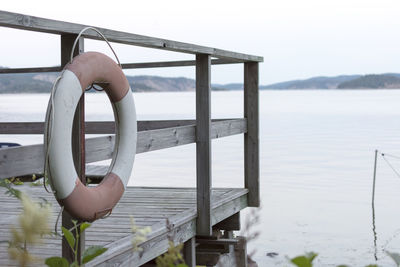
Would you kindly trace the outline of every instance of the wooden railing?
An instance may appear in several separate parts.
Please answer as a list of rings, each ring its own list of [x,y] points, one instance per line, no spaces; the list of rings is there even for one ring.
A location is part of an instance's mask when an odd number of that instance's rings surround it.
[[[212,166],[211,153],[211,139],[236,134],[244,133],[244,173],[245,187],[249,189],[248,198],[248,206],[259,207],[259,132],[258,101],[258,78],[259,72],[258,63],[264,61],[262,57],[244,54],[203,46],[100,28],[97,28],[112,42],[191,54],[195,55],[195,60],[159,62],[129,63],[123,63],[122,68],[152,68],[165,67],[196,66],[196,121],[146,121],[138,122],[138,140],[137,154],[196,142],[197,176],[197,235],[211,235],[212,221],[210,212],[211,206],[211,170]],[[237,64],[244,63],[244,118],[220,120],[211,120],[210,104],[211,100],[211,64]],[[61,55],[60,66],[52,67],[40,67],[0,69],[0,73],[53,72],[60,71],[68,61],[73,42],[79,32],[88,25],[72,23],[7,12],[0,10],[0,26],[19,29],[60,35],[61,47]],[[78,172],[84,179],[84,163],[92,162],[111,158],[113,149],[114,137],[109,135],[101,137],[86,139],[86,153],[82,153],[82,148],[85,142],[84,133],[103,134],[111,134],[114,130],[114,122],[89,122],[85,124],[83,119],[84,101],[82,97],[74,122],[73,146],[74,158]],[[31,145],[21,147],[0,149],[0,178],[28,175],[35,173],[43,173],[43,145]],[[0,134],[43,134],[43,123],[8,123],[0,123]],[[87,32],[79,39],[74,55],[84,51],[84,39],[100,39],[95,33]],[[64,242],[63,247],[63,254],[69,254],[64,249],[69,247]]]

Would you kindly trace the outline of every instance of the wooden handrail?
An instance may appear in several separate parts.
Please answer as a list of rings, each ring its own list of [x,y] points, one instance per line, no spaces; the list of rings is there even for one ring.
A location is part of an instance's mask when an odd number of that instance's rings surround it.
[[[34,174],[38,174],[43,172],[44,153],[42,144],[0,149],[0,179]],[[138,132],[137,153],[143,153],[178,146],[184,145],[196,142],[196,124],[170,127],[158,129],[141,131]],[[114,148],[114,136],[105,136],[86,139],[86,163],[110,159]],[[216,121],[212,123],[211,138],[219,138],[232,135],[244,133],[247,131],[247,126],[246,119],[225,119]]]
[[[263,62],[263,57],[245,54],[219,49],[187,43],[164,39],[151,37],[135,34],[96,27],[98,29],[104,34],[109,41],[123,44],[139,46],[178,52],[193,54],[207,54],[214,57],[238,60],[245,62],[250,61],[259,62]],[[39,32],[57,34],[77,34],[84,28],[89,26],[87,25],[78,24],[43,18],[4,11],[0,11],[0,26]],[[83,36],[90,39],[100,40],[101,38],[95,32],[86,32]]]

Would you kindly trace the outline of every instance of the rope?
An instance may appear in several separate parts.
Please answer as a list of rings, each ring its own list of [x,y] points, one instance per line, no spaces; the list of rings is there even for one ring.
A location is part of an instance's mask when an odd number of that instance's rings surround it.
[[[382,158],[383,158],[388,165],[394,172],[397,176],[399,178],[400,178],[400,174],[392,165],[386,158],[384,153],[381,153]]]
[[[58,214],[57,219],[55,225],[55,232],[56,236],[62,236],[60,235],[59,235],[57,230],[58,226],[58,223],[62,213],[64,209],[64,206],[61,206],[61,208]]]
[[[88,90],[94,89],[96,91],[100,91],[98,92],[103,91],[105,90],[102,88],[97,88],[93,82],[89,87],[84,90],[86,91],[90,91]]]
[[[73,58],[74,51],[76,46],[79,39],[83,33],[84,32],[90,29],[96,32],[99,36],[103,38],[103,39],[107,44],[110,48],[114,55],[118,63],[122,70],[122,67],[118,57],[115,52],[108,40],[103,34],[102,32],[101,32],[97,29],[93,27],[87,27],[83,29],[82,29],[75,40],[73,45],[70,58],[70,62],[72,62]]]
[[[45,148],[44,173],[44,180],[43,184],[45,189],[48,193],[56,193],[55,191],[49,190],[48,189],[46,185],[46,178],[48,177],[49,171],[49,164],[48,160],[49,156],[49,147],[50,147],[52,143],[51,142],[52,129],[54,118],[54,114],[53,110],[55,105],[54,104],[54,96],[56,92],[56,87],[60,80],[63,73],[63,71],[60,76],[57,77],[55,81],[51,90],[49,107],[46,116],[47,121],[48,119],[48,124],[46,128],[46,133]]]
[[[382,156],[388,156],[393,158],[398,159],[400,160],[400,157],[398,156],[397,156],[390,154],[385,153],[381,153]]]

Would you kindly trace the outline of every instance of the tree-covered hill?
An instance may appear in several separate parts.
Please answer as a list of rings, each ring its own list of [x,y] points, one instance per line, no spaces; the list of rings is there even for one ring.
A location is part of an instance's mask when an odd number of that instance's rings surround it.
[[[342,83],[338,85],[337,89],[387,89],[400,88],[400,77],[398,77],[391,75],[382,75],[370,74],[372,75],[367,75],[348,81]]]

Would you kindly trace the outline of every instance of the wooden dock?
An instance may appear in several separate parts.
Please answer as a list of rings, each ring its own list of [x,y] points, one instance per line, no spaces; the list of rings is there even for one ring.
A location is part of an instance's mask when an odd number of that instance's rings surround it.
[[[259,81],[259,62],[263,61],[263,57],[197,45],[101,28],[97,28],[110,42],[194,55],[192,60],[149,62],[129,62],[121,64],[122,69],[183,67],[194,66],[196,71],[196,120],[138,121],[137,153],[144,153],[192,143],[196,143],[196,188],[183,188],[129,187],[111,215],[94,223],[80,238],[79,254],[89,245],[105,245],[109,250],[85,266],[154,266],[154,258],[166,252],[169,238],[173,238],[175,244],[185,244],[182,253],[189,267],[200,265],[213,266],[224,261],[226,266],[247,266],[245,241],[241,238],[234,238],[232,232],[240,229],[240,211],[247,207],[258,207],[260,200],[259,177]],[[83,94],[75,114],[72,137],[72,148],[75,167],[82,182],[86,184],[86,177],[90,178],[92,185],[101,181],[106,170],[102,167],[94,167],[88,164],[113,158],[115,122],[85,122],[84,109],[85,98]],[[94,32],[88,31],[79,38],[80,31],[89,26],[8,12],[0,10],[0,27],[60,35],[60,66],[0,69],[0,80],[2,73],[27,73],[60,72],[69,61],[71,53],[77,55],[83,52],[85,39],[102,39]],[[211,117],[211,65],[242,64],[244,89],[243,106],[243,118],[220,119]],[[244,188],[212,188],[212,139],[243,133],[244,143]],[[0,149],[0,180],[16,176],[30,183],[33,174],[39,177],[43,174],[44,156],[43,144]],[[14,223],[20,208],[18,201],[4,195],[0,189],[0,241],[9,239],[9,226]],[[42,258],[56,255],[63,256],[71,262],[73,258],[72,253],[65,238],[45,239],[44,245],[30,251]],[[43,134],[44,122],[0,122],[0,135]],[[132,251],[131,214],[139,225],[151,226],[152,230],[147,240],[141,244],[142,252]],[[43,197],[53,204],[53,223],[60,209],[53,196],[40,187],[23,186],[19,187],[35,197]],[[9,265],[6,245],[0,242],[0,266]],[[64,210],[61,223],[66,228],[71,228],[71,216]],[[85,138],[91,134],[104,135],[99,137]],[[224,231],[223,238],[215,233]],[[78,45],[72,51],[76,39]],[[1,39],[7,42],[7,35]]]
[[[128,262],[132,266],[139,266],[151,260],[166,251],[168,247],[167,235],[170,235],[177,244],[185,242],[196,236],[196,188],[168,188],[146,187],[128,187],[120,201],[114,209],[112,214],[105,219],[95,221],[86,232],[86,246],[101,245],[110,248],[107,252],[85,266],[114,266]],[[247,206],[247,189],[234,188],[213,188],[212,193],[212,224],[214,225],[237,213]],[[10,240],[9,230],[21,209],[19,201],[4,194],[3,187],[0,191],[0,200],[2,204],[0,208],[1,222],[0,240]],[[43,258],[54,256],[61,256],[61,237],[45,238],[43,244],[28,250],[33,254]],[[25,185],[15,187],[35,198],[45,197],[52,205],[53,212],[52,223],[55,223],[60,208],[53,195],[46,192],[42,186],[34,186]],[[148,236],[148,240],[138,245],[144,250],[140,253],[132,251],[132,238],[130,216],[134,217],[137,226],[151,226],[151,232]],[[12,266],[16,264],[8,260],[7,250],[8,244],[0,242],[0,266]],[[171,230],[167,229],[167,219],[173,227]]]

